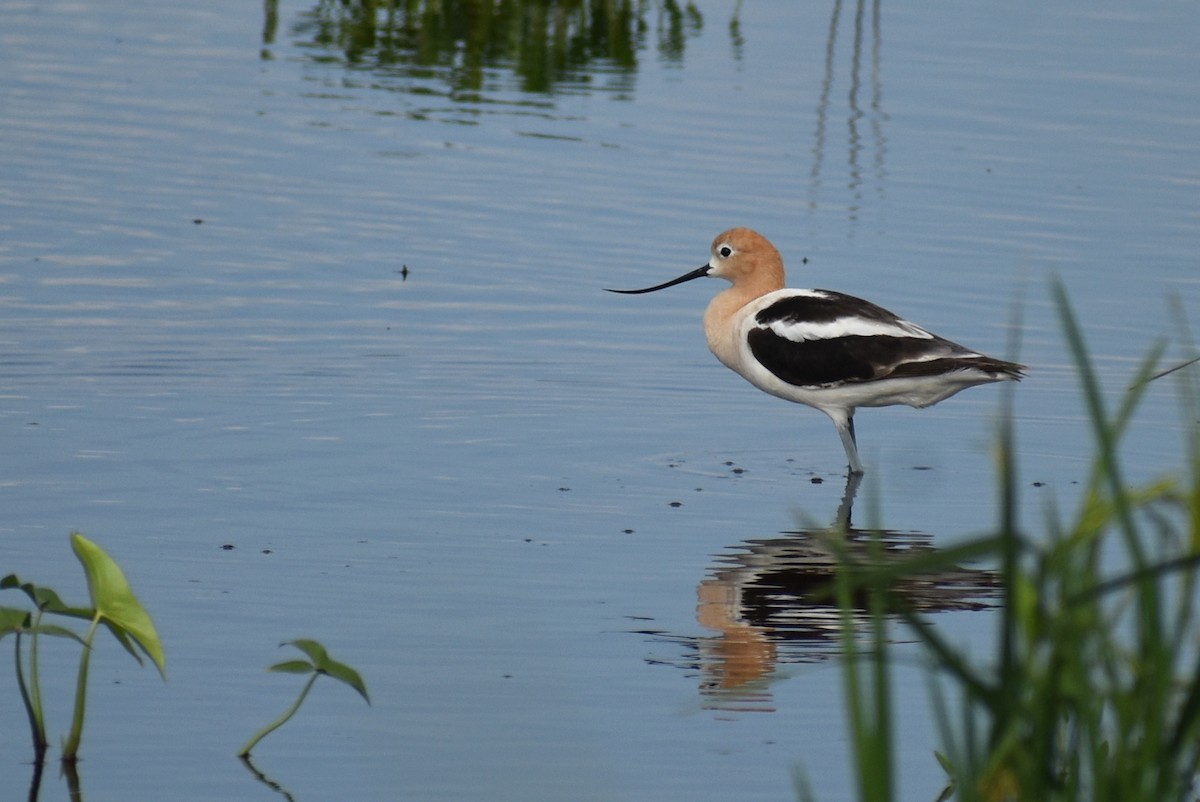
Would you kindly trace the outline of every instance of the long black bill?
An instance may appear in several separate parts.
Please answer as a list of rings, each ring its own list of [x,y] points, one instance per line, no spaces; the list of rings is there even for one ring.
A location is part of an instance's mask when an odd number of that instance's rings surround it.
[[[693,271],[662,284],[648,288],[629,290],[608,289],[605,291],[624,294],[639,294],[653,292],[695,279],[708,276],[710,269],[710,265],[706,264],[701,267]]]

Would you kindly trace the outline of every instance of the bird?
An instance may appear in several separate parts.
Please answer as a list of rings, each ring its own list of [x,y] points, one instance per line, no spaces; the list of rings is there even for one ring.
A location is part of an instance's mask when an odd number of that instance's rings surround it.
[[[782,256],[767,238],[752,229],[737,226],[718,235],[712,242],[709,261],[697,269],[662,284],[641,289],[607,291],[625,294],[650,293],[703,277],[723,278],[732,284],[712,298],[702,318],[708,347],[720,362],[766,393],[817,409],[833,421],[848,459],[848,476],[863,475],[864,468],[858,452],[853,416],[858,408],[903,405],[924,409],[975,385],[1023,379],[1027,366],[982,354],[937,335],[869,301],[832,290],[786,288]]]

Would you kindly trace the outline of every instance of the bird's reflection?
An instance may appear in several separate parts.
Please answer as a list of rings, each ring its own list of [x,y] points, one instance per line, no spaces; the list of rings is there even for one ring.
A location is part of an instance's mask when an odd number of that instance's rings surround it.
[[[682,650],[677,660],[666,661],[696,673],[705,704],[724,709],[773,710],[769,686],[783,665],[817,662],[838,654],[841,617],[832,595],[832,580],[839,562],[829,538],[837,537],[852,557],[864,563],[893,561],[936,550],[928,533],[857,529],[850,525],[851,510],[860,477],[850,477],[833,525],[783,532],[776,537],[747,539],[719,555],[698,587],[697,621],[716,635],[688,638],[661,632],[650,633],[655,639],[671,642]],[[957,610],[977,610],[992,607],[1001,587],[994,571],[976,568],[955,567],[935,573],[902,578],[891,589],[915,611],[926,614]],[[854,617],[866,621],[865,606]]]

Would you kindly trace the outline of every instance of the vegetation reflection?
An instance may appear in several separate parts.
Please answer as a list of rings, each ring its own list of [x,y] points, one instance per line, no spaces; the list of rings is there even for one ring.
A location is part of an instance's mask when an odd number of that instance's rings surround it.
[[[652,4],[644,0],[365,0],[319,0],[291,30],[300,45],[323,51],[313,58],[375,69],[400,69],[407,74],[446,80],[457,91],[479,91],[485,87],[487,68],[510,69],[520,78],[522,91],[552,92],[558,84],[589,83],[592,71],[630,77],[637,69],[639,51],[648,46],[651,36],[660,58],[673,61],[682,59],[687,39],[701,31],[704,18],[694,3],[664,0]],[[277,22],[277,0],[266,0],[263,56],[269,59]],[[736,30],[736,12],[731,30]]]

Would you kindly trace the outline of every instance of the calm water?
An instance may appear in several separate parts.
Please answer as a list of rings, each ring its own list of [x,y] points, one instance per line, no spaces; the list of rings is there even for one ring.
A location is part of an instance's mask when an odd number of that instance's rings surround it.
[[[701,265],[714,234],[736,223],[755,226],[781,247],[795,283],[863,294],[955,340],[1030,363],[1016,406],[1027,523],[1036,525],[1051,498],[1070,509],[1090,448],[1046,284],[1056,274],[1068,285],[1106,383],[1116,393],[1154,340],[1174,333],[1168,298],[1200,317],[1200,20],[1191,4],[905,5],[771,2],[644,5],[607,20],[571,10],[546,17],[507,8],[487,25],[470,6],[379,18],[373,30],[342,4],[0,2],[0,569],[84,597],[66,533],[80,528],[120,561],[167,642],[168,684],[106,641],[96,653],[81,778],[84,799],[274,799],[232,756],[241,742],[290,703],[298,678],[264,673],[284,639],[315,636],[365,675],[374,706],[339,686],[318,687],[297,719],[258,747],[257,766],[299,799],[787,799],[801,767],[823,801],[852,798],[829,613],[795,603],[827,560],[797,528],[833,521],[843,494],[841,446],[823,415],[760,396],[706,353],[698,320],[715,282],[632,299],[600,288],[650,285]],[[869,475],[858,499],[877,499],[895,551],[935,548],[988,527],[996,508],[990,449],[1000,392],[982,387],[929,411],[867,410],[857,424]],[[900,669],[904,798],[930,800],[942,788],[918,665]],[[1127,446],[1130,475],[1145,479],[1177,465],[1180,416],[1169,381],[1152,390]],[[990,577],[965,571],[924,602],[944,627],[985,654]],[[30,751],[9,662],[0,673],[0,797],[26,797]],[[52,643],[44,657],[52,741],[66,729],[76,650]],[[68,798],[51,768],[40,799]]]

